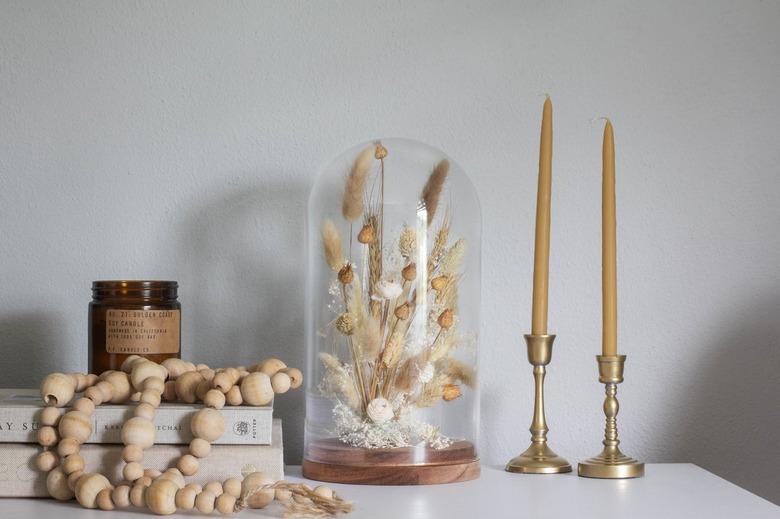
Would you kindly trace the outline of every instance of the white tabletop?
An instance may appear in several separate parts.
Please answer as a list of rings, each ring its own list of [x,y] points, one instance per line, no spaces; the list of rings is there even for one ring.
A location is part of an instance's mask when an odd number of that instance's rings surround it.
[[[646,476],[640,479],[611,481],[580,478],[573,474],[555,475],[527,475],[509,474],[496,467],[482,467],[482,477],[475,481],[446,485],[394,487],[331,485],[341,496],[354,502],[356,509],[344,519],[527,518],[537,519],[573,517],[582,518],[681,518],[704,517],[743,518],[780,518],[780,508],[692,464],[651,464],[646,467]],[[141,516],[135,508],[109,513],[85,510],[74,503],[61,503],[46,499],[0,499],[0,517],[18,518],[31,517],[66,519],[133,519]],[[248,510],[237,517],[282,517],[282,508],[275,504],[264,510]],[[299,467],[288,467],[287,480],[302,481]],[[193,517],[190,513],[180,517]]]

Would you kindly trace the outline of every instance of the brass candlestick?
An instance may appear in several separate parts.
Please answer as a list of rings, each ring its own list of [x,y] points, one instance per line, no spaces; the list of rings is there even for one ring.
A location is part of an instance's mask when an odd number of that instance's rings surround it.
[[[616,421],[616,416],[619,410],[619,404],[616,396],[618,384],[624,381],[623,376],[626,355],[605,356],[600,355],[596,357],[599,367],[599,382],[606,384],[606,397],[604,401],[603,408],[606,418],[605,437],[603,441],[604,448],[599,455],[578,464],[578,475],[584,477],[618,479],[640,477],[644,475],[644,463],[624,455],[618,447],[619,443]]]
[[[526,451],[509,461],[506,467],[506,471],[519,473],[536,474],[547,474],[571,472],[572,468],[568,461],[558,455],[549,448],[546,437],[549,430],[546,423],[544,408],[544,381],[546,370],[545,366],[550,363],[555,335],[525,335],[529,363],[534,366],[533,371],[535,383],[535,394],[533,418],[530,429],[531,435],[531,444]]]

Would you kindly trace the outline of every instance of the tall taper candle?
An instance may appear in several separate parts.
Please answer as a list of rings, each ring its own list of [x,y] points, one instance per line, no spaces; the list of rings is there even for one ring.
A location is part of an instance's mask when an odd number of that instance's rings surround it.
[[[604,130],[602,156],[603,163],[602,186],[602,280],[603,314],[602,347],[602,355],[607,356],[617,355],[617,314],[616,249],[616,213],[615,190],[615,158],[613,128],[611,122],[607,120]]]
[[[547,335],[548,289],[550,231],[550,221],[552,158],[552,102],[548,96],[544,104],[541,131],[538,181],[537,196],[533,285],[532,308],[532,335]]]

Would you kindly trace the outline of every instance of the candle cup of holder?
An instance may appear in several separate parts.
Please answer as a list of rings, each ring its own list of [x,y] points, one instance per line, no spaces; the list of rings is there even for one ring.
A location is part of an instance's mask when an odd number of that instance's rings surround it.
[[[528,362],[533,366],[533,372],[535,383],[535,393],[533,417],[530,429],[531,435],[531,444],[528,449],[508,462],[506,466],[506,471],[510,472],[532,474],[547,474],[571,472],[572,468],[569,462],[552,451],[547,443],[547,436],[548,428],[545,417],[544,404],[544,380],[546,372],[545,366],[550,363],[555,335],[524,335],[527,345]]]
[[[626,355],[598,355],[597,359],[599,370],[599,382],[606,384],[606,396],[603,407],[606,418],[605,437],[603,441],[604,448],[600,454],[596,456],[578,464],[578,475],[582,477],[613,479],[635,478],[644,476],[644,463],[624,455],[618,447],[619,443],[616,421],[619,405],[616,395],[617,391],[617,384],[623,382],[623,374]]]

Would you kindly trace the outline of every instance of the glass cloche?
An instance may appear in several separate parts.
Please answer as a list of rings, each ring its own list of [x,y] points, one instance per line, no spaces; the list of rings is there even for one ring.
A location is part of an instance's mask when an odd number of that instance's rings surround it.
[[[316,480],[373,484],[422,484],[461,481],[479,477],[479,463],[476,449],[479,414],[477,383],[477,340],[480,304],[480,209],[476,192],[463,170],[443,152],[417,141],[391,138],[363,143],[341,154],[317,176],[308,204],[307,326],[307,369],[304,476]]]

